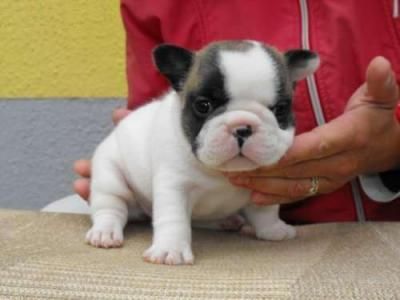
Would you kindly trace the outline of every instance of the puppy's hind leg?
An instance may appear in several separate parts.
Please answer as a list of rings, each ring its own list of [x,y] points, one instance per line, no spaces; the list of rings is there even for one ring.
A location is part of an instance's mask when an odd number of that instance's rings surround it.
[[[296,235],[296,231],[294,227],[287,224],[279,218],[279,205],[265,206],[262,207],[253,205],[248,205],[244,210],[245,215],[250,224],[254,227],[256,237],[259,239],[268,240],[281,240],[294,238]]]

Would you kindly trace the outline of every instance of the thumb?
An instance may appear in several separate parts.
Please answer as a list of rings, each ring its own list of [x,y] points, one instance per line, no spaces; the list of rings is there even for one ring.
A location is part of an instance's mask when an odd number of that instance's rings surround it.
[[[390,63],[387,59],[381,56],[377,56],[370,63],[367,69],[366,76],[366,85],[367,89],[366,94],[376,103],[395,107],[399,96],[398,86],[397,85],[395,76]]]

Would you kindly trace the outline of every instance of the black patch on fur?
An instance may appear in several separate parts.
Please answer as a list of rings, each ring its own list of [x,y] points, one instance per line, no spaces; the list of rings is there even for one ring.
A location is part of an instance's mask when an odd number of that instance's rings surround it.
[[[200,59],[198,69],[192,71],[197,72],[197,75],[200,79],[200,85],[194,90],[183,96],[185,98],[185,102],[182,115],[182,124],[184,132],[192,147],[193,152],[196,153],[198,146],[196,142],[197,136],[201,130],[205,122],[222,113],[226,110],[226,106],[229,101],[228,95],[226,94],[224,86],[224,77],[218,66],[218,48],[210,48]],[[193,102],[200,96],[208,99],[212,103],[213,111],[206,117],[200,117],[193,111]]]
[[[278,78],[279,84],[277,88],[277,100],[274,106],[269,108],[274,114],[276,118],[281,129],[285,130],[290,127],[294,127],[295,122],[292,104],[293,86],[290,82],[288,66],[285,63],[281,57],[279,57],[277,53],[270,48],[264,46],[264,50],[271,56],[274,61],[277,71]]]
[[[155,64],[158,69],[170,82],[172,86],[176,91],[180,91],[185,80],[187,76],[193,62],[193,53],[183,48],[172,45],[164,44],[155,48],[153,52],[153,56]]]
[[[286,78],[281,78],[281,85],[279,89],[279,98],[277,103],[274,108],[274,113],[281,127],[281,128],[285,129],[290,126],[294,126],[295,124],[293,109],[292,104],[292,96],[294,92],[296,85],[296,81],[293,80],[291,75],[293,71],[297,69],[301,69],[306,68],[310,60],[319,57],[316,53],[311,51],[300,49],[288,50],[284,55],[284,60],[278,60],[278,69],[282,71],[283,76],[286,76]],[[290,89],[286,88],[286,90],[282,85],[283,83],[290,84]]]
[[[292,102],[292,98],[289,96],[281,95],[277,96],[279,97],[277,102],[271,109],[275,116],[278,122],[280,128],[284,130],[290,127],[294,127],[295,123],[294,115],[293,111]]]
[[[288,67],[291,79],[293,81],[299,80],[304,78],[306,74],[307,68],[312,60],[317,59],[318,55],[314,52],[308,50],[298,49],[293,49],[295,50],[290,50],[285,53],[285,60]]]
[[[302,68],[306,67],[308,62],[312,59],[317,58],[317,54],[311,51],[299,49],[293,49],[295,50],[290,50],[285,53],[285,56],[289,69],[294,68]]]

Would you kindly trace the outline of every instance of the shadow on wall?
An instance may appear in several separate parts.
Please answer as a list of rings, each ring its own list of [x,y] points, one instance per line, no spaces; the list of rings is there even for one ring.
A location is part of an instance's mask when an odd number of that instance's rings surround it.
[[[73,163],[76,159],[90,157],[98,144],[112,129],[111,115],[114,108],[126,105],[125,99],[108,99],[107,101],[79,100],[8,100],[0,101],[0,164],[1,168],[0,177],[0,208],[39,209],[49,203],[72,193],[72,183],[75,176],[72,169]]]

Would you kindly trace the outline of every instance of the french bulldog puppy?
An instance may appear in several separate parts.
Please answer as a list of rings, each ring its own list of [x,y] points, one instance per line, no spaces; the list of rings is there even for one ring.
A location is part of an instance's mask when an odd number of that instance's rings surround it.
[[[250,191],[234,186],[222,175],[222,171],[245,171],[276,163],[284,154],[292,143],[294,136],[294,121],[292,109],[293,88],[296,82],[313,73],[319,66],[318,54],[304,50],[291,50],[283,54],[261,42],[241,40],[215,42],[197,52],[166,44],[158,46],[153,53],[155,64],[159,70],[171,83],[172,89],[163,96],[136,110],[126,117],[98,147],[93,158],[90,202],[93,225],[86,235],[87,242],[96,247],[120,247],[123,242],[123,230],[129,217],[138,218],[144,215],[151,216],[154,231],[152,245],[144,254],[145,261],[163,264],[192,264],[194,260],[191,245],[191,221],[212,225],[233,215],[240,213],[254,229],[257,238],[267,240],[279,240],[293,238],[296,233],[294,228],[279,219],[279,205],[261,207],[250,204]]]

